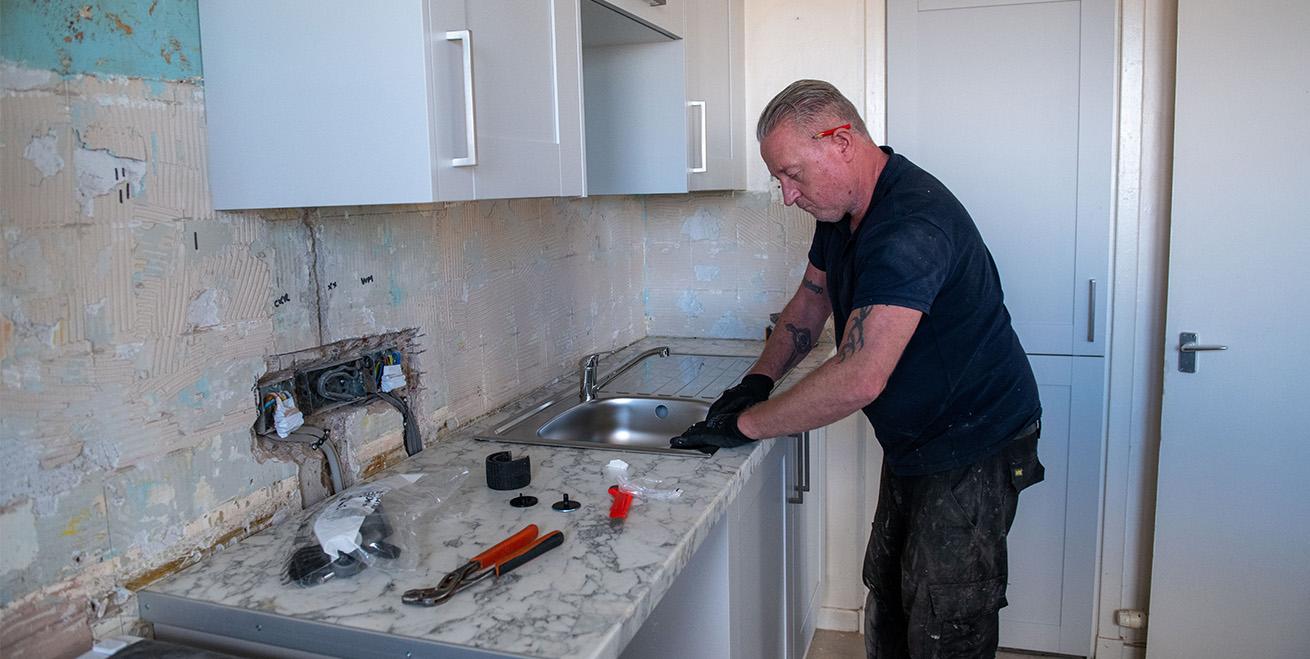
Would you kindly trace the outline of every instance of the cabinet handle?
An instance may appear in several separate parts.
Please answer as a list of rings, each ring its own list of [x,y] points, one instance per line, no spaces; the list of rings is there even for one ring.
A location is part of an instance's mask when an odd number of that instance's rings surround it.
[[[467,157],[451,159],[451,165],[455,167],[472,166],[477,165],[475,116],[474,108],[471,42],[471,32],[467,30],[447,31],[444,38],[449,41],[461,41],[462,45],[463,67],[463,77],[465,108],[466,145]]]
[[[699,138],[699,157],[700,167],[689,168],[691,173],[703,173],[707,171],[707,126],[706,103],[703,101],[688,101],[688,107],[699,107],[700,111]]]
[[[798,487],[803,492],[809,492],[811,487],[810,478],[811,457],[810,450],[810,433],[807,432],[802,434],[803,466],[803,479]]]
[[[664,6],[667,4],[667,0],[647,0],[650,7]]]
[[[790,504],[803,504],[804,500],[803,493],[808,490],[802,488],[801,484],[805,476],[805,461],[804,450],[802,446],[804,441],[802,435],[793,435],[796,441],[797,463],[795,478],[797,483],[793,486],[794,495],[788,497],[786,501]]]
[[[1088,306],[1087,343],[1095,342],[1096,330],[1096,314],[1097,310],[1096,301],[1096,279],[1089,279]]]

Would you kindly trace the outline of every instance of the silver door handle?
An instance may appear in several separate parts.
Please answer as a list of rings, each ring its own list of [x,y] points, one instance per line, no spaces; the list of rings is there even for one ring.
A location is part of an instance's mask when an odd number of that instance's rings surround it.
[[[688,107],[698,107],[700,111],[699,140],[699,166],[690,168],[690,173],[703,173],[707,171],[707,128],[706,103],[703,101],[687,101]]]
[[[1187,343],[1179,346],[1179,351],[1186,353],[1209,351],[1223,351],[1228,349],[1228,346],[1224,345],[1210,344],[1211,345],[1203,344]]]
[[[810,477],[811,456],[810,453],[810,434],[807,432],[802,434],[801,440],[803,460],[803,469],[802,474],[803,478],[797,488],[804,492],[809,492],[811,488]]]
[[[805,460],[803,444],[804,442],[803,435],[794,435],[793,437],[796,441],[797,460],[796,463],[795,484],[792,488],[795,495],[788,496],[787,501],[790,504],[804,504],[804,493],[808,488],[802,489],[802,483],[805,478]]]
[[[1096,302],[1096,279],[1089,279],[1088,306],[1087,342],[1095,342],[1096,330],[1096,313],[1097,309]]]
[[[452,159],[450,164],[454,167],[473,166],[477,164],[476,143],[475,113],[473,91],[473,80],[471,42],[471,34],[469,30],[447,31],[444,37],[449,41],[461,41],[462,48],[464,97],[465,103],[466,157]]]
[[[1178,371],[1185,373],[1196,373],[1196,353],[1208,351],[1225,351],[1229,347],[1225,345],[1210,344],[1210,345],[1197,343],[1197,333],[1183,332],[1179,336],[1179,344],[1178,349],[1180,353],[1178,361]]]

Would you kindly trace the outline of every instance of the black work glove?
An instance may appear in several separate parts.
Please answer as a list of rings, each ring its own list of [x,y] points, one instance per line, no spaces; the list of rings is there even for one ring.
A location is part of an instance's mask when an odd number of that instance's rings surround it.
[[[720,448],[732,448],[756,441],[746,436],[739,430],[737,423],[739,414],[734,412],[709,416],[707,420],[694,424],[682,434],[670,440],[670,447],[684,449],[695,449],[712,456]]]
[[[750,406],[767,400],[775,383],[772,378],[762,374],[749,374],[744,377],[740,383],[724,391],[722,395],[709,408],[707,418],[712,418],[720,414],[730,413],[735,414],[740,413]]]

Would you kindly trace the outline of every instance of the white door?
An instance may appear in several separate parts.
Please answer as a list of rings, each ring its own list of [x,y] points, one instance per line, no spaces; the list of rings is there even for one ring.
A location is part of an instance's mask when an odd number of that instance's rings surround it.
[[[1301,0],[1184,0],[1179,7],[1175,142],[1162,424],[1147,649],[1149,659],[1213,657],[1303,658],[1310,655],[1310,418],[1306,414],[1310,353],[1305,343],[1310,323],[1310,50],[1310,4]],[[1195,353],[1195,373],[1180,373],[1179,335],[1194,332],[1199,343],[1228,345],[1228,351]]]

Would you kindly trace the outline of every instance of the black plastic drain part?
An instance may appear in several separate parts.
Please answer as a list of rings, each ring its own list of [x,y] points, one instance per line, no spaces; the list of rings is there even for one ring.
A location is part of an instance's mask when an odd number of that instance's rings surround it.
[[[562,499],[551,505],[553,509],[560,512],[571,512],[581,507],[581,505],[578,501],[570,499],[568,494],[564,494]]]

